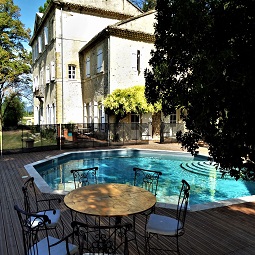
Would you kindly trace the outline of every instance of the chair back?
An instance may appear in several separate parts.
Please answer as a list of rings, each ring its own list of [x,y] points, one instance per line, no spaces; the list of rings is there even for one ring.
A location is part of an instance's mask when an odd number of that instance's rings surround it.
[[[91,167],[93,168],[79,169],[71,170],[71,172],[73,175],[74,185],[75,189],[80,187],[85,186],[92,184],[97,184],[97,175],[98,167]]]
[[[72,221],[71,226],[73,227],[74,237],[77,238],[79,249],[79,254],[98,254],[102,255],[107,254],[122,254],[127,255],[129,254],[128,241],[128,233],[132,227],[131,223],[120,224],[114,225],[91,225],[76,221]]]
[[[162,174],[162,172],[158,171],[151,170],[147,170],[140,168],[135,168],[137,167],[133,168],[134,174],[134,186],[138,186],[142,187],[147,190],[151,192],[156,196],[158,187],[159,178]]]
[[[24,184],[22,188],[24,203],[24,207],[25,211],[31,213],[32,209],[31,205],[36,205],[36,210],[34,211],[38,211],[39,210],[38,205],[38,199],[35,187],[34,181],[34,177],[30,177]]]
[[[46,230],[45,231],[47,237],[48,236],[46,224],[51,222],[50,221],[47,215],[39,215],[27,212],[21,209],[16,205],[14,207],[15,211],[16,210],[22,230],[24,252],[24,254],[33,255],[39,254],[38,253],[39,249],[37,245],[37,244],[39,240],[39,236],[38,235],[41,229],[41,227]],[[47,253],[50,254],[50,251]]]
[[[178,235],[183,235],[184,233],[184,228],[186,217],[187,210],[188,206],[190,191],[190,186],[187,181],[183,180],[182,181],[182,185],[180,190],[179,199],[178,197],[177,214],[176,218],[178,221],[177,229],[178,231]]]

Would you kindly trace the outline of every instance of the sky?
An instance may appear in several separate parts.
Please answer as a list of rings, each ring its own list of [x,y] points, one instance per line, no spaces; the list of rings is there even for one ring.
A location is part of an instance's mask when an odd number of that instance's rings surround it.
[[[36,12],[38,12],[39,7],[45,5],[43,4],[47,1],[45,0],[13,0],[14,4],[18,6],[21,10],[20,11],[21,17],[20,15],[20,20],[25,26],[25,28],[30,28],[31,30],[31,37],[33,31],[35,18]],[[29,45],[28,47],[26,44],[25,48],[29,47],[28,49],[30,49]]]

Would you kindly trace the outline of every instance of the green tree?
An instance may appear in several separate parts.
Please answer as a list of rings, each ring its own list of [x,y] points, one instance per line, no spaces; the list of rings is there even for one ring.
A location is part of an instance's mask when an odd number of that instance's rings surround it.
[[[44,13],[48,6],[51,1],[52,0],[46,0],[46,1],[43,6],[40,6],[38,10],[39,10],[40,13]]]
[[[119,120],[125,117],[128,113],[141,114],[152,112],[152,113],[161,110],[161,105],[157,102],[153,105],[147,103],[144,93],[145,92],[145,88],[146,87],[137,85],[129,88],[123,89],[118,89],[114,90],[112,94],[110,94],[106,97],[104,101],[104,105],[106,113],[110,115],[113,114],[116,116],[116,122],[119,122]]]
[[[229,0],[200,1],[186,0],[158,0],[156,9],[157,15],[155,50],[152,54],[150,62],[153,71],[145,70],[146,84],[146,96],[149,102],[154,102],[160,98],[162,102],[162,107],[164,114],[168,114],[177,109],[181,109],[183,118],[189,131],[185,133],[179,132],[177,138],[188,151],[196,153],[198,140],[203,139],[209,146],[209,153],[213,160],[222,168],[236,178],[255,179],[255,130],[254,126],[255,120],[255,85],[255,63],[254,59],[255,55],[255,1]]]
[[[27,51],[24,47],[22,43],[24,42],[28,42],[30,37],[30,30],[25,28],[19,19],[20,15],[20,11],[19,7],[13,4],[13,0],[1,0],[0,3],[0,147],[2,153],[2,128],[3,114],[4,112],[2,108],[5,96],[11,94],[15,94],[20,96],[27,92],[31,87],[31,66],[31,53]]]
[[[15,94],[11,94],[11,95],[5,97],[5,99],[3,105],[3,112],[4,110],[3,119],[3,125],[5,128],[8,127],[15,127],[17,126],[19,121],[21,121],[21,120],[24,115],[25,111],[25,106],[24,104],[19,97]]]

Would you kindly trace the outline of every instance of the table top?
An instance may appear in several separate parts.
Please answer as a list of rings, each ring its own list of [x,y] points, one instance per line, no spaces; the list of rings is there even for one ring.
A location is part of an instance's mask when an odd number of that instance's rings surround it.
[[[131,215],[143,212],[151,208],[155,205],[156,201],[156,197],[150,192],[142,188],[135,186],[125,184],[111,183],[107,183],[103,184],[98,184],[85,186],[77,189],[73,190],[64,197],[64,202],[66,206],[75,211],[86,214],[90,215],[99,216],[124,216]]]

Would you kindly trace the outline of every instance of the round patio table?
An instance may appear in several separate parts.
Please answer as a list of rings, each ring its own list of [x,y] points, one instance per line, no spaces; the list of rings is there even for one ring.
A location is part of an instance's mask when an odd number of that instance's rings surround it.
[[[110,183],[105,183],[103,184],[98,184],[85,186],[77,189],[73,190],[64,197],[64,202],[68,208],[77,212],[82,213],[89,215],[105,217],[121,217],[130,215],[134,215],[145,211],[153,207],[156,203],[156,199],[155,195],[148,191],[140,187],[130,185],[126,184]]]

